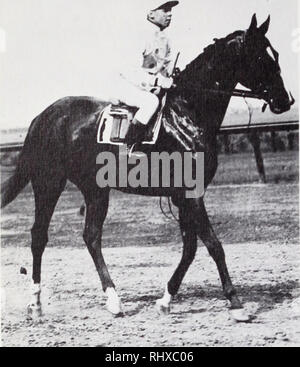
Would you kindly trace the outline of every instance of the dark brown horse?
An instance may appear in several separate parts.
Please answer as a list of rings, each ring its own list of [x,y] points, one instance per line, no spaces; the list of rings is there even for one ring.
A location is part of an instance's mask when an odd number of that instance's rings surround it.
[[[29,129],[14,175],[2,185],[2,208],[10,203],[27,184],[31,181],[35,199],[35,220],[31,231],[32,239],[34,298],[28,311],[41,313],[40,293],[41,269],[42,256],[48,240],[48,227],[57,202],[65,186],[67,179],[74,183],[84,195],[87,211],[83,237],[94,262],[102,283],[102,287],[108,298],[107,309],[114,314],[121,314],[121,304],[103,257],[101,247],[102,229],[109,203],[109,188],[100,189],[96,183],[97,166],[96,157],[102,151],[109,151],[118,154],[116,147],[100,145],[96,142],[97,127],[96,122],[99,113],[108,103],[89,97],[69,97],[57,101],[34,119]],[[263,95],[273,113],[282,113],[290,109],[291,102],[281,77],[277,53],[265,36],[269,28],[270,18],[258,28],[255,14],[247,31],[237,31],[222,39],[217,40],[183,70],[176,80],[176,87],[169,93],[165,113],[179,105],[189,115],[194,124],[203,130],[205,146],[205,188],[212,181],[217,169],[216,136],[223,120],[232,94],[237,84],[241,83],[255,93]],[[187,271],[195,256],[198,237],[202,240],[217,265],[225,296],[230,301],[233,317],[239,321],[248,321],[248,316],[244,314],[241,303],[232,284],[226,264],[224,251],[211,226],[202,197],[197,199],[186,199],[182,189],[160,188],[128,188],[119,189],[134,194],[171,197],[173,202],[179,209],[179,219],[183,242],[183,253],[179,264],[167,285],[164,297],[156,302],[160,312],[169,312],[171,298],[176,294]],[[175,140],[163,131],[152,151],[161,152],[181,149]]]

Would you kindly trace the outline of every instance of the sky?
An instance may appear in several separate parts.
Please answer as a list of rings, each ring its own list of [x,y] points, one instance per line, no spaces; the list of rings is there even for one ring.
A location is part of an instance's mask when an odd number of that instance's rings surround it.
[[[86,95],[104,98],[111,96],[112,80],[111,76],[126,65],[133,63],[140,57],[139,51],[149,26],[146,17],[147,10],[151,8],[151,0],[0,0],[0,128],[26,127],[44,109],[58,99],[70,95]],[[174,49],[181,52],[178,65],[182,68],[199,54],[216,37],[223,37],[236,30],[248,29],[253,12],[257,14],[259,24],[265,21],[268,15],[272,15],[268,37],[273,45],[280,52],[280,62],[286,87],[298,96],[298,59],[300,48],[295,49],[295,34],[300,36],[297,6],[300,0],[181,0],[179,5],[173,9],[173,18],[169,33]],[[239,108],[241,101],[234,99],[231,106]]]

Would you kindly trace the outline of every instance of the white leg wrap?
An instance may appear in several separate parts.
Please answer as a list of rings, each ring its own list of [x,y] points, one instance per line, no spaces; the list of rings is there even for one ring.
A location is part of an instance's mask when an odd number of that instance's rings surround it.
[[[32,286],[32,290],[31,301],[27,308],[28,314],[29,316],[33,318],[40,317],[42,316],[42,310],[40,297],[41,293],[41,285],[39,284],[33,284]]]
[[[160,299],[156,301],[156,306],[159,313],[164,314],[169,314],[170,310],[170,305],[172,298],[173,297],[169,294],[167,286],[166,287],[165,292],[163,298]]]
[[[167,287],[166,287],[164,295],[162,299],[161,298],[162,303],[163,303],[167,306],[169,306],[171,302],[172,298],[173,297],[169,294],[168,289]]]
[[[108,311],[115,315],[119,315],[123,313],[122,309],[122,305],[120,300],[114,288],[107,288],[105,292],[105,293],[107,297],[106,308],[107,306]]]

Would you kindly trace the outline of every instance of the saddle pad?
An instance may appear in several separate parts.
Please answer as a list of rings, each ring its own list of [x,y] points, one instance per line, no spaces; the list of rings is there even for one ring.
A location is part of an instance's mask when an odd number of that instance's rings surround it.
[[[97,143],[102,144],[121,145],[125,144],[125,138],[130,124],[134,116],[136,110],[126,106],[118,106],[110,104],[102,110],[100,114],[97,122],[98,126],[97,139]],[[140,144],[155,144],[157,140],[161,126],[162,122],[162,114],[163,108],[165,104],[165,99],[163,99],[159,112],[155,116],[149,123],[149,130],[144,141]]]
[[[128,110],[124,108],[118,107],[111,105],[109,105],[103,109],[99,116],[97,124],[98,124],[97,143],[103,144],[107,144],[120,145],[124,144],[124,140],[130,123],[133,117],[133,113]]]

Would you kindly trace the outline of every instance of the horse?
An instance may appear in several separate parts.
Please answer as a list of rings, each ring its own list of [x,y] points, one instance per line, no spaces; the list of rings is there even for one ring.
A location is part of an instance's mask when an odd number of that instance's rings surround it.
[[[65,187],[67,179],[76,185],[83,195],[86,206],[85,226],[83,237],[100,278],[103,290],[107,298],[106,307],[113,315],[123,315],[122,304],[110,275],[101,250],[101,241],[103,224],[108,212],[110,187],[101,188],[97,185],[95,177],[97,173],[96,158],[99,153],[107,150],[117,155],[117,147],[98,144],[96,140],[98,114],[110,102],[90,97],[67,97],[59,100],[50,106],[33,120],[28,131],[14,174],[1,186],[2,208],[12,202],[24,187],[31,181],[35,202],[35,218],[31,233],[31,249],[33,258],[32,275],[33,282],[32,301],[28,307],[28,312],[32,315],[42,316],[41,293],[41,265],[43,252],[48,241],[48,227],[57,202]],[[165,108],[165,115],[174,106],[180,106],[203,133],[204,149],[204,184],[206,189],[213,179],[218,166],[216,137],[226,113],[231,98],[238,83],[264,99],[273,113],[280,114],[289,110],[293,102],[284,85],[279,64],[279,56],[266,36],[270,23],[270,17],[259,27],[255,13],[247,30],[238,30],[221,39],[217,39],[210,45],[177,76],[174,88],[169,92]],[[183,189],[160,187],[156,188],[126,187],[118,190],[131,194],[168,197],[179,210],[179,223],[183,244],[182,256],[174,273],[167,284],[163,297],[157,300],[156,305],[158,312],[165,314],[169,313],[172,299],[177,293],[185,275],[196,254],[198,237],[202,240],[217,267],[225,296],[229,302],[229,312],[236,321],[248,322],[249,318],[244,309],[230,278],[222,245],[215,234],[207,213],[204,202],[204,195],[196,198],[186,198]],[[155,145],[150,147],[147,155],[150,151],[161,152],[179,149],[176,139],[163,131]]]

